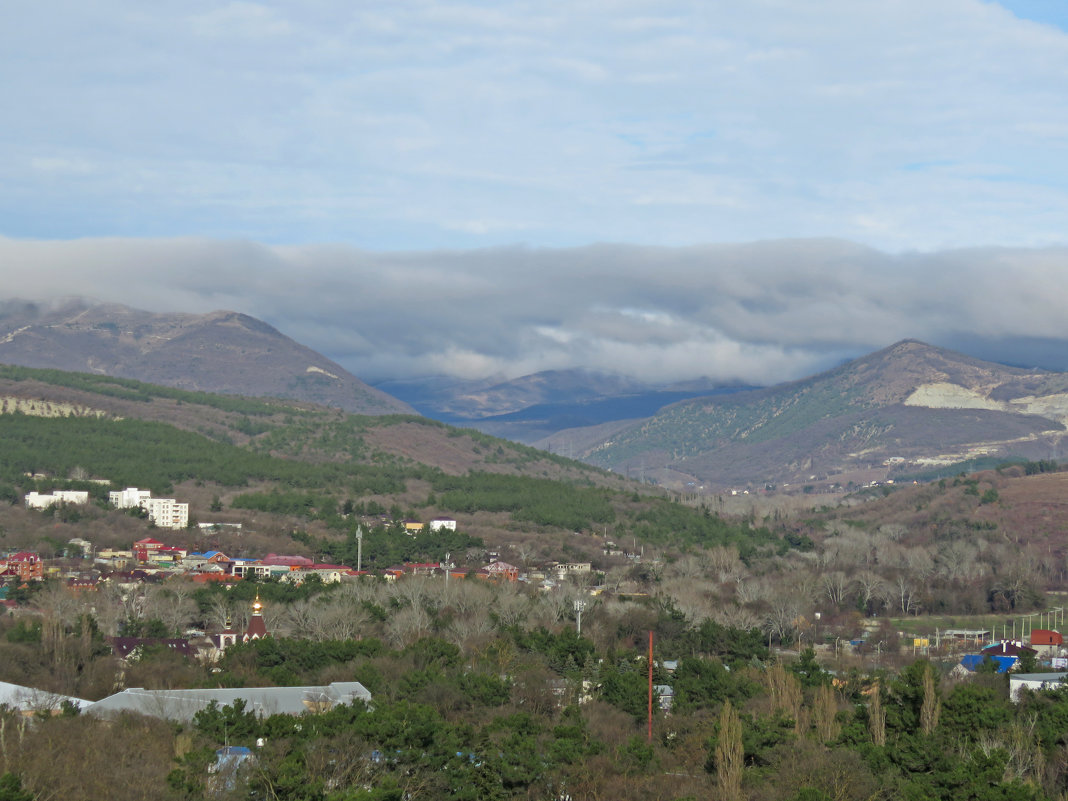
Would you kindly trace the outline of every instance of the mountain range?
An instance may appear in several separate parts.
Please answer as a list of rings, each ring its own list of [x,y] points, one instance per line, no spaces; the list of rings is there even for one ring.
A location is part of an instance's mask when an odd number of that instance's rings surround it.
[[[0,308],[0,363],[129,378],[182,389],[299,400],[369,415],[412,412],[524,443],[674,489],[831,488],[923,476],[978,460],[1057,459],[1068,422],[1068,373],[1003,366],[909,339],[810,378],[765,388],[718,387],[704,380],[684,385],[657,385],[588,370],[552,371],[512,380],[465,381],[443,377],[389,381],[373,388],[337,364],[253,317],[226,310],[203,314],[154,314],[117,305],[75,300],[53,307],[11,302]]]

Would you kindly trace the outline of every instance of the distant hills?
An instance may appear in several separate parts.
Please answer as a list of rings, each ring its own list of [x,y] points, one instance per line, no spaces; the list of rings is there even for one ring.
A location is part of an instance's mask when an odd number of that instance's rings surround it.
[[[545,371],[509,380],[489,379],[474,381],[438,376],[379,382],[379,388],[408,402],[420,412],[435,419],[472,428],[497,436],[529,444],[540,443],[560,431],[618,423],[652,415],[665,406],[686,399],[740,391],[748,387],[721,387],[707,379],[669,384],[652,384],[625,376],[584,369]],[[559,453],[566,456],[573,447],[570,437]]]
[[[411,406],[361,381],[334,362],[300,344],[260,320],[231,311],[217,311],[202,315],[173,313],[157,314],[114,304],[100,304],[78,299],[50,308],[22,302],[9,302],[0,308],[0,363],[109,375],[195,391],[285,398],[333,406],[350,412],[363,414],[412,413]]]
[[[667,406],[651,417],[603,431],[576,430],[557,433],[541,444],[559,450],[568,440],[582,445],[573,455],[599,466],[673,486],[745,487],[768,484],[854,484],[920,474],[973,459],[1056,458],[1068,419],[1068,373],[1005,367],[908,339],[880,351],[809,378],[764,389],[690,400]]]

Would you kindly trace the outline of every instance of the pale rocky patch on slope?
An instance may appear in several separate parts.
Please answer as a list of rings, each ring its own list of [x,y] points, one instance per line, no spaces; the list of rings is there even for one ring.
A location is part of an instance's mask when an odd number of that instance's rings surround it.
[[[1061,393],[1044,396],[1026,396],[1003,402],[991,399],[978,391],[947,382],[935,382],[919,386],[903,403],[909,406],[937,409],[978,409],[1040,416],[1062,423],[1068,423],[1068,394]],[[946,465],[972,458],[1009,453],[1013,445],[1036,441],[1041,437],[1057,437],[1064,432],[1052,429],[1047,431],[1018,438],[971,443],[952,452],[911,459],[913,463],[926,466]]]
[[[9,396],[0,396],[0,414],[13,414],[17,413],[34,416],[54,418],[63,417],[104,417],[108,415],[105,411],[75,404],[38,400]]]
[[[1068,393],[1057,393],[1043,396],[1028,396],[1012,399],[1008,405],[1011,410],[1029,414],[1039,415],[1053,419],[1068,425]]]
[[[938,382],[918,386],[904,402],[905,405],[936,409],[982,409],[996,411],[1007,411],[1007,405],[990,399],[975,391],[953,383]]]
[[[1068,425],[1068,393],[1060,393],[1038,396],[1025,396],[1005,401],[995,401],[979,391],[948,382],[936,382],[922,385],[916,388],[904,402],[904,405],[936,409],[980,409],[1041,416]]]

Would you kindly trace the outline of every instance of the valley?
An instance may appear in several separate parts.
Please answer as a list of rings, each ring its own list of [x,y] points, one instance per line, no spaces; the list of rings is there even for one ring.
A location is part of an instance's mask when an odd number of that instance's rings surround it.
[[[550,781],[592,800],[608,789],[621,799],[713,793],[724,777],[714,733],[740,725],[746,794],[774,798],[797,786],[797,749],[813,759],[804,787],[830,789],[838,762],[854,764],[852,798],[870,798],[878,782],[896,794],[917,793],[929,774],[959,789],[953,760],[921,772],[866,765],[864,753],[895,761],[921,744],[934,755],[985,753],[963,739],[978,719],[965,706],[977,692],[1002,720],[1053,723],[1061,694],[1051,689],[1012,703],[1005,679],[985,670],[980,646],[1011,633],[1029,641],[1060,625],[1068,564],[1068,474],[1053,459],[999,458],[1057,442],[1059,421],[1012,409],[1055,411],[1059,376],[1008,372],[979,390],[971,383],[888,381],[888,372],[847,390],[840,380],[866,371],[849,364],[828,379],[677,404],[661,412],[692,426],[700,413],[706,444],[742,432],[732,447],[795,448],[799,483],[703,485],[677,468],[678,490],[485,434],[410,414],[357,415],[302,400],[213,394],[100,375],[0,365],[0,526],[9,616],[0,620],[0,682],[31,689],[70,717],[25,707],[42,720],[0,756],[7,774],[34,793],[68,792],[63,779],[36,760],[73,752],[110,798],[141,797],[129,787],[176,799],[216,794],[220,742],[241,744],[254,762],[232,774],[241,794],[320,801],[391,799],[402,793],[510,799]],[[138,714],[118,718],[136,738],[125,746],[153,768],[132,785],[97,741],[118,707],[137,703]],[[188,526],[170,529],[107,500],[132,486],[188,505]],[[967,791],[1043,792],[1067,779],[1058,771],[1007,779],[998,760]],[[294,726],[292,712],[249,711],[242,700],[294,690],[319,693]],[[235,703],[174,720],[154,698],[225,693]],[[913,483],[907,472],[959,457],[992,463],[969,472],[965,461]],[[846,426],[855,451],[802,450]],[[853,469],[851,483],[810,473],[835,458]],[[86,498],[32,510],[23,499],[31,492]],[[1054,654],[1013,656],[1027,670],[1055,670]],[[949,371],[954,359],[909,343],[904,350]],[[680,439],[678,467],[714,459]],[[373,703],[325,701],[357,685]],[[1025,746],[1049,759],[1044,734],[1032,733]],[[661,421],[642,423],[645,438],[668,430]],[[648,452],[637,463],[655,477],[656,464]],[[946,717],[918,723],[928,707]],[[624,426],[611,436],[628,443],[633,434]],[[317,762],[320,749],[346,757]]]

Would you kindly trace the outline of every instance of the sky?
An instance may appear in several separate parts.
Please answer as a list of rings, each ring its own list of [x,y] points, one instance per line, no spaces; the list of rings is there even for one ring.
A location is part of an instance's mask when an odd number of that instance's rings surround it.
[[[1020,363],[1056,359],[1068,331],[1047,309],[1068,238],[1068,4],[1059,0],[720,1],[590,0],[565,3],[302,0],[298,2],[81,3],[43,0],[0,7],[0,296],[39,299],[77,293],[161,312],[233,309],[260,317],[368,379],[437,372],[468,377],[582,366],[662,379],[782,380],[911,335]]]

